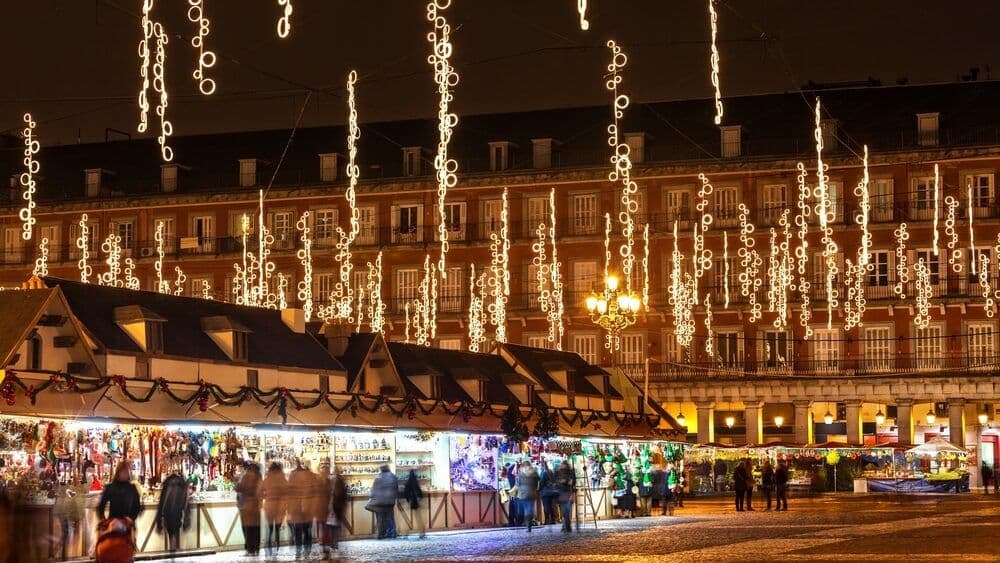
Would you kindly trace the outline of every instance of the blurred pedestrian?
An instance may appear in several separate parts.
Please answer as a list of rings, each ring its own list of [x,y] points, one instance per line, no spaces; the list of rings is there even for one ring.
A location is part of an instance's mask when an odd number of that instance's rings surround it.
[[[990,480],[994,477],[992,469],[988,463],[984,461],[981,465],[981,478],[984,494],[989,494],[989,490]]]
[[[559,505],[562,516],[562,532],[571,532],[571,527],[574,507],[576,478],[575,471],[570,463],[569,459],[565,459],[559,466],[555,474],[555,486],[558,492],[556,499]]]
[[[785,461],[780,461],[774,475],[774,480],[776,496],[776,511],[787,511],[788,507],[787,502],[787,486],[789,475],[787,466]]]
[[[264,512],[267,532],[266,541],[268,555],[274,555],[280,547],[281,528],[284,522],[287,509],[288,497],[288,483],[282,465],[277,462],[273,462],[269,465],[267,474],[263,481],[261,490],[264,503]]]
[[[686,479],[686,475],[685,471],[681,469],[682,463],[674,466],[673,474],[674,480],[674,485],[673,489],[674,495],[673,499],[674,503],[677,507],[683,507],[684,491],[687,482]]]
[[[719,459],[715,461],[713,468],[713,484],[715,492],[721,492],[725,490],[726,479],[728,472],[728,467],[725,461]]]
[[[415,471],[416,470],[410,469],[403,493],[404,498],[407,502],[414,518],[416,528],[420,538],[424,538],[426,534],[424,519],[421,509],[421,500],[424,494],[419,484],[419,480]]]
[[[504,469],[500,480],[506,482],[506,486],[508,501],[508,526],[513,527],[520,526],[522,522],[521,509],[521,504],[517,498],[516,487],[517,464],[513,463],[509,463]]]
[[[665,474],[662,468],[659,464],[654,464],[652,471],[651,478],[652,496],[651,494],[652,506],[660,508],[663,514],[666,514],[666,510],[664,490],[665,484]]]
[[[752,506],[752,497],[755,484],[755,480],[753,472],[753,463],[751,459],[745,460],[746,470],[745,508],[748,511],[752,511],[756,510]]]
[[[774,482],[774,471],[769,460],[765,460],[762,470],[761,485],[760,489],[765,499],[766,503],[765,511],[770,511],[772,508],[772,493]]]
[[[76,539],[81,533],[81,523],[84,518],[84,502],[85,490],[80,486],[71,483],[57,488],[52,513],[53,517],[58,521],[60,530],[59,552],[63,560],[68,559],[71,545],[76,543]]]
[[[334,550],[338,549],[342,527],[345,522],[345,516],[347,501],[347,488],[339,467],[335,467],[330,482],[329,506],[326,519],[324,523],[322,537],[324,552],[324,558],[327,559],[333,555]]]
[[[235,487],[235,491],[237,495],[237,505],[239,512],[244,536],[246,553],[250,556],[255,556],[259,553],[260,545],[260,523],[262,502],[261,493],[263,479],[259,467],[256,463],[249,463],[246,469]]]
[[[317,488],[316,475],[297,458],[295,468],[289,476],[288,482],[289,492],[288,521],[293,534],[293,543],[295,547],[297,558],[308,558],[312,548],[312,537],[313,517]]]
[[[537,472],[529,462],[525,461],[521,466],[516,477],[517,497],[523,519],[526,524],[528,533],[530,533],[534,522],[536,500],[537,500],[540,480]]]
[[[134,538],[134,522],[143,509],[138,489],[131,481],[130,469],[128,461],[122,461],[117,465],[112,482],[104,488],[97,509],[99,534],[95,549],[95,558],[99,563],[103,561],[128,561],[133,558],[135,549]]]
[[[373,481],[369,506],[375,515],[376,519],[378,539],[395,538],[397,533],[394,513],[399,491],[398,481],[396,475],[392,473],[387,465],[383,464],[380,468],[380,472]]]
[[[167,551],[172,553],[178,551],[180,547],[180,532],[182,528],[186,529],[190,528],[190,519],[188,497],[188,485],[184,477],[175,471],[164,480],[161,486],[160,495],[154,522],[155,530],[165,534],[165,544]]]
[[[733,472],[733,486],[735,493],[736,512],[744,511],[744,505],[746,494],[747,472],[745,463],[741,462],[736,465],[736,466]]]
[[[634,518],[637,507],[637,489],[635,481],[630,470],[626,468],[623,476],[624,484],[624,493],[618,497],[618,507],[624,518]]]
[[[539,489],[539,494],[541,502],[543,518],[542,522],[546,525],[555,524],[554,502],[558,492],[555,482],[555,476],[548,462],[543,462],[539,476],[540,480]]]
[[[642,517],[650,516],[653,494],[652,476],[647,477],[640,472],[637,480],[639,503],[639,515]]]

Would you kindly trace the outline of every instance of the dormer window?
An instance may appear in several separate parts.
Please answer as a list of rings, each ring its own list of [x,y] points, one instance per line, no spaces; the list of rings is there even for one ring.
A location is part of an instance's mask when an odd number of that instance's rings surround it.
[[[511,148],[513,144],[507,141],[489,142],[490,156],[490,169],[495,172],[506,170],[511,167]]]
[[[101,168],[84,169],[85,185],[85,193],[87,197],[95,197],[99,195],[104,185],[104,181],[107,176],[113,175],[112,171]]]
[[[532,139],[532,166],[537,169],[550,168],[553,164],[553,150],[555,142],[550,138],[540,138],[538,139]]]
[[[421,165],[422,147],[403,147],[403,176],[407,177],[418,176],[421,174]]]
[[[935,146],[939,144],[939,112],[925,113],[916,114],[917,119],[918,139],[919,146]]]
[[[826,150],[833,151],[838,148],[838,138],[837,140],[839,122],[835,119],[822,119],[820,125],[822,133],[822,138],[825,151]]]
[[[338,173],[339,155],[336,153],[327,153],[323,154],[319,154],[320,166],[320,180],[323,182],[333,182],[337,181]]]
[[[161,166],[161,190],[164,192],[172,192],[176,190],[178,186],[178,177],[179,167],[175,164],[165,164]]]
[[[239,159],[239,187],[251,187],[257,185],[258,181],[257,174],[257,169],[258,159]]]
[[[624,138],[626,143],[629,147],[630,152],[629,154],[631,162],[635,164],[644,162],[644,159],[646,135],[644,132],[632,132],[630,133],[625,133]]]
[[[148,354],[162,354],[164,350],[164,326],[167,320],[142,306],[130,305],[115,308],[113,314],[115,323],[124,330],[142,351]]]
[[[729,158],[740,157],[742,153],[741,146],[742,129],[738,124],[733,126],[724,126],[720,127],[721,143],[721,153],[724,158]]]
[[[226,316],[202,317],[201,322],[202,329],[233,362],[248,362],[248,336],[250,329],[236,321]]]

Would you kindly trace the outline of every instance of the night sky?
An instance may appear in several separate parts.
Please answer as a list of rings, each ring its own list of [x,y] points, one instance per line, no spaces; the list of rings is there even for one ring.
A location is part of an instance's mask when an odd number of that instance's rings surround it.
[[[338,124],[344,120],[343,81],[350,68],[359,70],[358,99],[362,123],[436,115],[436,94],[427,59],[425,4],[424,0],[293,0],[292,36],[280,41],[274,32],[279,10],[276,0],[204,0],[212,31],[207,43],[220,57],[210,73],[219,83],[216,96],[200,96],[191,74],[196,58],[188,40],[196,29],[186,18],[187,0],[158,0],[153,14],[171,33],[166,70],[171,99],[168,113],[177,135],[292,127],[309,90],[302,125]],[[699,0],[590,0],[591,31],[579,31],[575,0],[456,0],[446,13],[452,23],[456,65],[461,77],[452,106],[459,115],[609,103],[602,79],[608,57],[604,42],[611,37],[623,45],[631,60],[625,74],[625,89],[637,102],[709,96],[706,2]],[[986,79],[990,63],[1000,62],[1000,44],[994,31],[1000,18],[1000,1],[839,0],[824,2],[801,0],[722,0],[719,5],[723,96],[794,90],[809,80],[828,82],[877,78],[888,85],[905,76],[912,83],[953,81],[976,65]],[[104,140],[106,127],[136,135],[140,0],[6,0],[0,42],[6,68],[0,94],[0,132],[19,131],[24,110],[35,114],[43,145]]]

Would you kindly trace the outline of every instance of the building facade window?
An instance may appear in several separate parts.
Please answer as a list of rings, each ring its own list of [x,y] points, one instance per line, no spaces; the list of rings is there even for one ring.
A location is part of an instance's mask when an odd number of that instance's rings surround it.
[[[716,356],[715,361],[719,367],[743,369],[743,340],[741,334],[736,331],[720,331],[715,334],[715,350]]]
[[[524,232],[524,236],[533,237],[535,234],[535,230],[539,224],[544,223],[548,226],[550,219],[549,196],[543,197],[527,197],[525,206],[526,210],[525,216],[526,220]]]
[[[422,240],[422,205],[416,204],[402,205],[394,206],[392,217],[393,221],[393,243],[414,243]]]
[[[625,333],[621,335],[620,363],[623,365],[630,365],[632,366],[644,364],[647,356],[646,340],[645,334],[637,333]]]
[[[597,232],[598,202],[597,194],[579,194],[571,196],[573,233],[578,235],[583,234],[592,234]]]
[[[359,223],[359,231],[355,241],[358,245],[374,245],[378,242],[377,233],[378,225],[377,221],[376,208],[373,206],[364,206],[358,207]]]
[[[762,203],[760,211],[762,221],[770,223],[775,222],[787,206],[787,186],[783,184],[769,184],[762,187]]]
[[[718,226],[733,226],[738,224],[738,191],[737,187],[731,186],[722,187],[716,188],[714,194],[714,217]]]
[[[791,363],[791,338],[787,331],[764,331],[761,343],[761,359],[762,367],[766,369],[784,369],[790,367]]]
[[[834,372],[839,369],[840,353],[840,339],[839,330],[835,329],[818,329],[814,331],[812,346],[813,345],[814,370],[820,372]]]
[[[884,287],[889,285],[889,251],[871,251],[871,269],[868,276],[868,285],[872,287]],[[879,295],[879,297],[888,297],[884,295]]]
[[[453,350],[460,351],[464,350],[462,337],[456,337],[442,337],[438,339],[438,348],[444,350]]]
[[[893,187],[894,181],[890,178],[881,178],[873,180],[870,184],[870,191],[871,219],[876,222],[889,221],[893,219]]]
[[[546,335],[527,335],[525,339],[526,346],[536,348],[550,348],[550,344]]]
[[[326,246],[334,244],[336,235],[335,236],[338,219],[338,210],[334,209],[327,208],[323,209],[318,209],[313,211],[313,231],[312,236],[314,241],[318,244]]]
[[[488,240],[493,233],[499,234],[502,226],[502,201],[499,199],[487,199],[481,201],[480,216],[480,235],[482,239]]]
[[[888,371],[893,367],[894,361],[892,349],[892,327],[865,327],[862,344],[863,364],[865,371]]]
[[[397,270],[396,275],[395,294],[396,312],[403,312],[407,303],[410,303],[417,299],[420,280],[422,273],[417,269],[406,268]]]
[[[983,323],[969,323],[967,330],[968,334],[967,338],[968,342],[968,364],[971,366],[978,366],[996,363],[995,347],[995,330],[994,325]]]
[[[921,370],[938,369],[943,367],[943,340],[942,336],[943,332],[942,327],[932,325],[925,328],[919,328],[915,329],[915,337],[912,342],[914,347],[914,363],[916,368]]]
[[[581,356],[587,362],[595,365],[599,363],[598,348],[598,339],[596,335],[592,334],[573,334],[571,340],[571,350]]]
[[[441,312],[450,313],[456,313],[464,311],[464,292],[467,282],[462,267],[447,267],[447,277],[440,281],[440,308]]]
[[[665,194],[665,207],[666,219],[668,223],[667,227],[672,228],[673,221],[678,221],[682,222],[689,221],[691,217],[690,199],[691,195],[689,190],[668,190]]]
[[[974,208],[987,208],[991,206],[994,200],[994,174],[975,174],[968,177],[968,184],[972,191],[972,204]]]
[[[334,288],[335,281],[335,277],[333,273],[323,272],[325,273],[314,273],[313,284],[313,304],[326,305],[329,300]]]

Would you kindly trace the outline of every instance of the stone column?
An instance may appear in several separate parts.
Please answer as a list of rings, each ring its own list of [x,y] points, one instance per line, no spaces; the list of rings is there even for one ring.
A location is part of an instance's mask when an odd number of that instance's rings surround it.
[[[961,398],[948,398],[949,428],[949,439],[952,444],[959,447],[965,447],[965,400]]]
[[[897,440],[900,445],[912,445],[914,440],[914,427],[912,413],[914,399],[896,399],[896,405],[897,409],[896,422],[898,430],[898,438]]]
[[[862,400],[848,400],[844,401],[846,409],[846,436],[848,444],[863,444],[863,431],[861,417],[861,412]]]
[[[745,409],[745,424],[746,444],[749,446],[764,444],[763,429],[763,401],[744,401]]]
[[[697,416],[698,425],[697,432],[697,442],[703,444],[715,441],[714,424],[714,402],[696,402]]]
[[[798,401],[793,401],[794,411],[794,441],[798,444],[814,443],[813,422],[811,408],[812,402],[808,400],[800,400]]]

